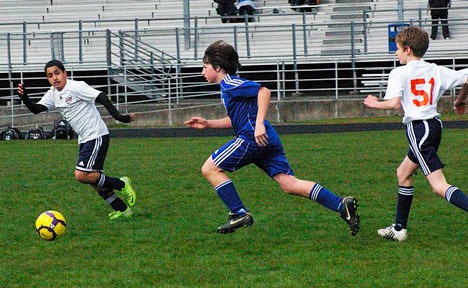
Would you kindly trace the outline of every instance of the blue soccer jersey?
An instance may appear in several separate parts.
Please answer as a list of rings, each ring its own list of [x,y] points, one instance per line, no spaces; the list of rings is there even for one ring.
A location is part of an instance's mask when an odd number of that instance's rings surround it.
[[[258,110],[258,93],[261,87],[261,85],[253,81],[247,80],[231,75],[226,75],[220,83],[221,95],[224,106],[231,120],[234,129],[237,136],[247,140],[255,141],[254,134],[255,127]],[[265,127],[270,140],[274,140],[276,138],[276,133],[267,120],[265,120]]]
[[[212,153],[212,159],[216,165],[224,170],[232,172],[239,169],[244,166],[253,163],[263,170],[271,177],[279,173],[294,175],[286,157],[279,136],[267,120],[264,122],[268,139],[268,145],[265,147],[261,147],[256,143],[254,134],[256,121],[258,110],[258,93],[261,85],[255,82],[239,78],[235,76],[226,75],[220,83],[222,100],[237,136],[237,138],[230,141]]]

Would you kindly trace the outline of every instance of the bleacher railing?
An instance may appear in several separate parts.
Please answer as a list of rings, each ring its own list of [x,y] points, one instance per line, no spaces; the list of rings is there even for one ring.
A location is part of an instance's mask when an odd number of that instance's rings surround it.
[[[78,30],[48,31],[43,26],[56,23],[21,23],[22,32],[0,33],[0,72],[8,76],[0,87],[0,126],[11,125],[30,125],[19,119],[28,114],[16,95],[17,82],[36,80],[27,78],[30,72],[42,72],[44,63],[53,58],[64,61],[72,77],[78,79],[85,76],[74,76],[73,71],[89,70],[106,71],[106,75],[95,75],[106,79],[107,84],[96,87],[106,92],[117,105],[155,104],[149,109],[172,109],[174,105],[179,105],[217,101],[218,90],[213,86],[208,85],[200,74],[203,52],[208,44],[221,38],[235,46],[239,53],[243,68],[239,74],[260,82],[272,90],[275,102],[311,95],[315,99],[337,99],[360,98],[370,93],[381,93],[384,81],[379,80],[397,65],[393,52],[389,47],[388,27],[396,21],[368,21],[364,12],[364,21],[314,23],[311,15],[301,14],[298,23],[287,25],[269,24],[265,15],[260,22],[250,22],[213,25],[203,25],[202,18],[194,18],[190,30],[188,48],[184,38],[187,34],[183,28],[141,28],[142,20],[134,19],[135,29],[115,31],[93,28],[84,28],[84,21],[78,21]],[[468,19],[454,19],[449,22],[453,39],[432,41],[426,59],[438,61],[454,69],[466,68],[468,45],[464,38],[468,29]],[[418,25],[428,31],[432,23],[427,18],[419,17],[402,23]],[[333,43],[332,38],[327,36],[327,32],[340,32],[337,43]],[[200,67],[200,72],[184,72],[183,67]],[[48,85],[44,79],[44,86],[31,88],[45,91]],[[29,94],[36,99],[42,96],[42,92]],[[41,29],[30,31],[32,25],[38,25]],[[288,14],[277,14],[270,17],[282,17]],[[373,62],[372,68],[364,63]]]

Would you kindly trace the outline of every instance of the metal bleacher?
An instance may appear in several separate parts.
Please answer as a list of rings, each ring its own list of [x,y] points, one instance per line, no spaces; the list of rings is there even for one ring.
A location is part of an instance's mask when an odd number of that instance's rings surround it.
[[[386,83],[386,74],[396,65],[394,53],[389,51],[388,25],[399,21],[394,0],[323,0],[310,11],[300,12],[300,7],[291,7],[287,0],[256,0],[257,12],[254,22],[222,23],[216,12],[217,4],[210,0],[190,0],[189,28],[184,18],[184,1],[164,0],[2,0],[0,4],[0,73],[8,79],[0,83],[0,104],[7,115],[13,106],[24,108],[15,96],[15,86],[24,76],[43,80],[42,71],[44,63],[54,57],[64,61],[71,77],[99,77],[100,89],[106,90],[113,100],[136,105],[154,103],[152,109],[169,108],[188,99],[193,106],[194,98],[213,99],[214,92],[200,76],[200,65],[205,47],[215,40],[222,39],[234,45],[238,51],[243,68],[240,73],[249,73],[248,78],[269,86],[277,100],[305,95],[319,99],[353,99],[361,97],[363,93],[381,93]],[[452,39],[431,41],[427,59],[443,59],[446,65],[455,68],[466,68],[468,42],[463,41],[468,21],[464,15],[468,1],[454,1],[449,14]],[[431,23],[426,8],[426,0],[405,0],[405,21],[411,21],[429,31]],[[42,86],[30,88],[43,91]]]
[[[279,53],[274,49],[292,50],[291,25],[306,25],[307,32],[304,39],[298,37],[296,45],[300,47],[310,46],[306,54],[326,57],[349,56],[353,44],[355,53],[360,54],[364,53],[363,43],[368,40],[367,45],[377,51],[387,51],[387,24],[397,21],[395,0],[322,0],[313,11],[305,14],[292,10],[287,0],[263,0],[256,2],[258,14],[254,23],[249,23],[250,47],[253,56],[266,56],[271,50],[276,58]],[[1,19],[0,33],[24,33],[25,27],[29,37],[49,37],[49,32],[74,31],[81,29],[87,33],[83,42],[89,56],[96,47],[105,43],[103,36],[92,37],[94,33],[103,34],[102,30],[109,29],[115,32],[122,30],[128,31],[141,30],[140,37],[144,37],[158,48],[176,57],[175,28],[184,29],[184,1],[160,0],[153,1],[149,0],[128,1],[120,0],[84,0],[80,1],[66,0],[32,0],[28,1],[4,0],[0,8]],[[230,30],[243,30],[243,23],[222,23],[216,13],[216,3],[209,0],[190,0],[190,29],[197,28],[197,43],[179,50],[182,58],[192,59],[197,52],[193,49],[200,49],[221,35],[226,35],[227,42],[232,38]],[[417,19],[418,8],[425,7],[426,0],[405,1],[405,7],[409,12],[406,20]],[[30,41],[32,52],[28,55],[42,55],[35,50],[45,49],[41,43],[35,47],[34,41]],[[451,18],[462,17],[463,10],[454,10],[450,12]],[[455,34],[463,35],[461,26],[451,27]],[[272,45],[268,30],[272,31],[275,42],[283,45]],[[439,45],[447,45],[452,43],[434,43],[431,48],[445,48]],[[364,19],[368,27],[368,38],[364,39]],[[424,9],[425,27],[431,20]],[[456,0],[452,6],[464,5]],[[241,49],[247,44],[240,40]],[[351,33],[351,22],[356,23]],[[103,58],[100,53],[94,57]]]

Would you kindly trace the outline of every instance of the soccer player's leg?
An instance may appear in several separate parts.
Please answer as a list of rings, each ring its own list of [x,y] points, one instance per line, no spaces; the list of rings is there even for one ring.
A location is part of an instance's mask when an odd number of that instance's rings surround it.
[[[454,186],[447,183],[446,179],[441,169],[439,169],[427,175],[428,182],[430,183],[433,191],[438,195],[444,198],[451,204],[463,210],[468,212],[468,198],[466,194],[457,187]]]
[[[441,140],[443,127],[441,121],[435,117],[434,119],[419,121],[414,121],[407,125],[407,134],[410,144],[410,150],[408,153],[408,157],[413,157],[413,162],[418,161],[420,167],[430,184],[433,191],[438,195],[445,198],[448,202],[465,211],[468,211],[468,197],[458,188],[447,183],[446,179],[442,171],[444,166],[437,153]]]
[[[246,154],[246,147],[243,139],[234,139],[215,151],[205,162],[201,169],[203,175],[215,189],[219,197],[230,211],[227,222],[217,228],[217,232],[223,234],[235,232],[239,228],[253,225],[253,218],[244,205],[231,179],[226,175],[225,170],[231,172],[240,168],[250,163]]]
[[[354,236],[359,232],[360,228],[360,217],[358,213],[358,200],[354,197],[350,196],[342,197],[338,196],[326,188],[317,183],[312,182],[313,184],[309,194],[308,198],[331,210],[339,213],[341,218],[348,224],[350,231],[351,235]]]
[[[112,189],[104,189],[94,186],[93,186],[98,193],[103,199],[107,203],[115,210],[108,215],[111,220],[114,220],[122,217],[125,218],[131,218],[133,213],[132,209],[125,204],[122,199],[121,199],[116,195]]]
[[[116,190],[121,191],[122,196],[124,197],[130,207],[134,207],[136,200],[136,193],[132,186],[132,180],[128,177],[117,178],[106,175],[102,172],[110,141],[109,135],[105,135],[82,144],[80,144],[80,150],[78,162],[76,166],[76,171],[95,171],[94,175],[89,175],[86,182],[100,188]]]
[[[107,135],[80,144],[78,160],[75,169],[75,177],[79,182],[89,184],[95,188],[98,192],[105,191],[103,195],[100,194],[106,202],[110,204],[108,200],[112,202],[114,198],[118,199],[116,203],[122,200],[115,195],[113,191],[122,189],[126,186],[125,182],[117,178],[108,176],[103,173],[104,162],[105,160],[109,144],[109,136]],[[126,216],[130,216],[131,210],[127,210],[127,205],[124,207],[113,207],[116,213],[127,211]],[[108,193],[112,192],[113,196]]]
[[[407,236],[407,225],[410,211],[414,195],[414,189],[412,176],[419,166],[415,159],[414,153],[410,149],[402,162],[397,169],[398,187],[398,192],[395,218],[395,222],[389,226],[378,230],[378,235],[389,240],[400,241],[400,242],[406,240]]]
[[[415,121],[411,122],[406,125],[406,133],[409,144],[409,148],[407,154],[397,170],[398,186],[398,194],[395,221],[395,223],[385,228],[377,230],[378,235],[387,239],[398,241],[403,241],[407,239],[407,224],[414,194],[414,189],[412,176],[420,167],[424,175],[428,175],[432,169],[438,169],[444,167],[436,153],[440,143],[441,137],[441,122],[434,119],[433,120]]]
[[[352,236],[356,235],[359,231],[360,227],[360,219],[357,210],[357,199],[353,197],[348,197],[342,198],[332,193],[332,192],[315,182],[296,178],[281,148],[276,156],[267,157],[262,163],[256,164],[261,168],[280,185],[281,189],[286,193],[310,199],[333,211],[338,212],[348,225],[351,231]]]

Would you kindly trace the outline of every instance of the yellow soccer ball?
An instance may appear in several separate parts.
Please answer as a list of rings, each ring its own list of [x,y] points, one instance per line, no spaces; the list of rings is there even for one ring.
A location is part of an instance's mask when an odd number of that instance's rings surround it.
[[[66,229],[66,221],[63,215],[59,212],[50,210],[51,211],[46,211],[40,214],[36,221],[35,226],[37,232],[40,237],[45,240],[49,241],[53,241],[57,239],[63,235]]]

